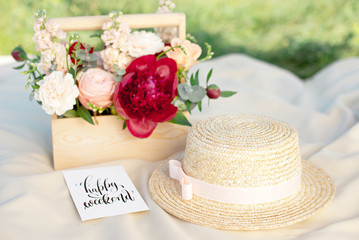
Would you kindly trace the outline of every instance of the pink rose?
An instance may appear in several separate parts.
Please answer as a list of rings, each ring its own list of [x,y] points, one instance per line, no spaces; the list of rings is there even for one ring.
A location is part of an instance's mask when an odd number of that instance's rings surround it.
[[[79,100],[84,107],[90,109],[88,105],[89,102],[99,107],[105,108],[111,106],[112,102],[113,95],[116,82],[114,79],[114,75],[106,71],[99,68],[91,68],[84,72],[80,73],[77,78],[79,90],[80,92],[79,96]]]
[[[180,40],[179,38],[175,38],[171,40],[171,46],[165,46],[163,50],[163,51],[167,51],[168,50],[172,47],[178,46],[182,46],[184,49],[186,53],[185,53],[179,48],[175,48],[172,50],[166,53],[167,57],[168,57],[176,61],[178,69],[183,68],[187,71],[194,65],[198,63],[197,59],[199,58],[202,52],[202,51],[199,45],[193,43],[188,40]]]
[[[149,137],[159,122],[165,122],[170,120],[177,114],[177,107],[171,104],[177,93],[178,79],[176,75],[177,69],[175,61],[169,58],[164,58],[157,60],[155,55],[147,55],[136,59],[126,68],[126,73],[121,81],[116,87],[114,95],[114,104],[118,113],[125,118],[129,130],[135,137],[144,138]]]

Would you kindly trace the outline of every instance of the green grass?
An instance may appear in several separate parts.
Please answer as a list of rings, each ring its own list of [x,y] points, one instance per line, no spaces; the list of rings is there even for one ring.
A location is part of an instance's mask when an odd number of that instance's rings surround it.
[[[308,78],[325,66],[338,59],[351,56],[358,56],[359,50],[353,25],[359,22],[359,0],[287,0],[252,0],[248,1],[228,0],[195,1],[191,0],[174,0],[177,6],[175,11],[187,13],[187,31],[196,37],[199,42],[207,42],[211,44],[216,56],[232,53],[243,53],[285,68],[293,72],[301,78]],[[32,41],[33,32],[32,27],[33,22],[32,13],[39,9],[46,9],[49,17],[57,17],[91,15],[104,15],[113,10],[121,10],[125,13],[151,13],[157,10],[157,0],[114,1],[110,0],[97,1],[79,0],[67,1],[53,0],[48,1],[42,0],[0,0],[1,7],[0,14],[0,23],[1,35],[0,54],[4,55],[9,54],[13,47],[21,43],[27,51],[34,52],[34,45]]]

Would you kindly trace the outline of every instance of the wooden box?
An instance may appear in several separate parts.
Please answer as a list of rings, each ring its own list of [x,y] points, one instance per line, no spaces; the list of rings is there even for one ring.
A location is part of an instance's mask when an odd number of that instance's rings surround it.
[[[155,161],[162,160],[179,151],[184,150],[189,127],[168,123],[159,123],[150,137],[146,139],[139,139],[131,135],[128,129],[122,130],[123,120],[118,119],[114,116],[97,116],[98,125],[92,125],[88,123],[81,118],[59,118],[53,115],[52,122],[53,158],[55,170],[68,168],[114,160],[125,159],[141,159],[149,161]],[[169,14],[133,14],[119,16],[132,28],[142,28],[163,27],[167,26],[178,27],[178,34],[181,39],[185,39],[185,15],[182,13],[171,13]],[[83,17],[55,18],[54,20],[59,23],[61,27],[64,31],[97,30],[101,29],[103,23],[110,20],[107,16],[96,16],[92,17]]]

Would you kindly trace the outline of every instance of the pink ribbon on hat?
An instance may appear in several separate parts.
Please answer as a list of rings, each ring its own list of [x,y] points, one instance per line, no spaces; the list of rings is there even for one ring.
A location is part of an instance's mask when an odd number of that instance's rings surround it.
[[[286,181],[279,184],[262,187],[249,187],[245,188],[241,187],[228,187],[207,183],[187,175],[183,170],[180,162],[176,160],[169,160],[169,173],[171,178],[178,180],[181,186],[181,191],[182,199],[187,200],[192,199],[193,194],[198,196],[216,201],[240,204],[253,204],[264,203],[279,200],[294,194],[298,192],[301,188],[301,173]]]

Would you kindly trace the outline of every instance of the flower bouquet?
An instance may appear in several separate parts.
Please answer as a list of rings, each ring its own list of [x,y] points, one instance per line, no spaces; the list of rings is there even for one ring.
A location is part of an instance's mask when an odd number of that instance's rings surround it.
[[[220,96],[228,97],[236,93],[229,91],[220,91],[217,86],[208,84],[212,74],[212,69],[207,75],[207,87],[199,86],[199,71],[188,76],[189,69],[197,63],[211,58],[213,54],[210,45],[206,44],[207,48],[207,55],[200,59],[202,51],[199,45],[187,39],[176,37],[178,28],[172,26],[168,27],[155,27],[153,31],[133,31],[127,23],[123,21],[124,17],[120,12],[111,12],[106,20],[102,25],[103,34],[94,34],[103,40],[104,48],[95,52],[93,47],[81,41],[78,34],[72,34],[66,42],[66,34],[54,19],[47,19],[46,12],[42,10],[34,14],[35,19],[34,28],[35,32],[33,40],[40,55],[30,59],[20,45],[12,51],[12,55],[16,61],[23,63],[15,69],[29,68],[22,73],[28,76],[26,89],[31,87],[30,98],[36,100],[48,114],[53,115],[56,120],[82,119],[87,123],[86,130],[80,130],[85,133],[103,124],[109,124],[104,117],[108,116],[117,119],[116,125],[120,125],[121,131],[125,132],[125,138],[121,137],[121,142],[129,143],[121,152],[129,149],[131,144],[137,144],[128,142],[129,133],[136,138],[145,138],[152,137],[153,132],[160,123],[168,122],[186,126],[191,125],[184,113],[190,112],[197,107],[200,111],[202,107],[202,101],[206,96],[210,99],[215,99]],[[94,158],[94,154],[89,150],[99,145],[99,140],[103,131],[119,133],[117,129],[113,131],[106,126],[104,130],[94,132],[95,136],[74,136],[64,133],[67,128],[78,128],[72,121],[71,126],[63,120],[64,126],[53,125],[54,162],[56,153],[62,152],[67,153],[60,158],[69,158],[73,151],[88,152],[84,159]],[[95,149],[99,158],[109,158],[118,159],[119,154],[112,151],[120,140],[116,139],[111,145],[108,157],[103,150]],[[160,1],[160,6],[157,14],[170,13],[175,5],[169,1]],[[67,145],[58,149],[55,145],[65,141]],[[71,161],[78,161],[80,155],[76,155]],[[62,134],[61,140],[57,140],[56,134]],[[84,150],[79,151],[79,139]],[[131,158],[131,154],[122,154],[123,157]],[[149,149],[151,156],[154,150],[158,152],[158,149]],[[159,140],[158,145],[164,146]],[[130,152],[136,152],[135,148]],[[81,164],[70,165],[76,166]]]

